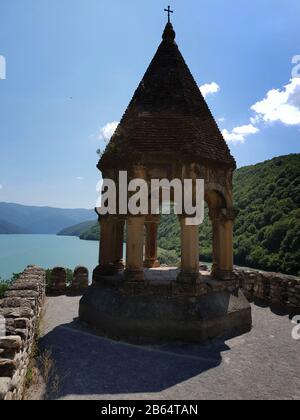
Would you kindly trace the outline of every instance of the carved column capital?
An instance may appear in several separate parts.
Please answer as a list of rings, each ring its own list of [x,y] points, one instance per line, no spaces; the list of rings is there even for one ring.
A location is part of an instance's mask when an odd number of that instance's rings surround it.
[[[150,215],[146,217],[145,223],[146,225],[151,224],[157,224],[157,226],[160,222],[160,215]]]
[[[234,208],[229,208],[231,209],[222,209],[220,214],[220,218],[222,222],[225,222],[230,221],[234,222],[238,214],[238,210]]]
[[[210,219],[213,223],[218,222],[221,220],[221,213],[219,209],[210,209],[209,214]]]

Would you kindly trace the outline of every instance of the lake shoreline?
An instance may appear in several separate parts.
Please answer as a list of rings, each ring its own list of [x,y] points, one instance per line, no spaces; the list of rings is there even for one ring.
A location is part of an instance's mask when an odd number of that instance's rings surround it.
[[[14,273],[22,272],[28,265],[32,264],[40,266],[46,269],[50,269],[56,266],[62,266],[74,270],[77,266],[82,265],[88,268],[91,278],[92,272],[98,263],[99,253],[99,248],[96,241],[82,241],[76,237],[65,237],[48,234],[2,234],[0,237],[0,247],[1,251],[0,258],[0,276],[2,279],[10,279]]]

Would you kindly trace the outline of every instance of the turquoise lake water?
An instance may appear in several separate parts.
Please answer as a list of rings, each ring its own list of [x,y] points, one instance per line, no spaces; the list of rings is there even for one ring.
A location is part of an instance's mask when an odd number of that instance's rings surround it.
[[[27,265],[32,264],[38,265],[44,268],[51,268],[58,266],[73,269],[78,265],[82,265],[88,268],[90,273],[90,279],[93,270],[98,264],[99,245],[97,241],[84,241],[74,237],[66,237],[51,235],[0,235],[0,275],[2,279],[9,279],[13,273],[18,273],[24,270]]]
[[[92,272],[98,263],[99,245],[98,241],[91,241],[81,240],[76,237],[68,237],[52,235],[0,235],[0,277],[5,280],[11,278],[12,274],[22,272],[28,265],[32,264],[40,266],[46,269],[60,266],[74,270],[75,266],[82,265],[88,268],[90,275],[90,281],[92,278]],[[126,246],[124,243],[124,257],[126,254]],[[204,263],[210,268],[211,264]]]

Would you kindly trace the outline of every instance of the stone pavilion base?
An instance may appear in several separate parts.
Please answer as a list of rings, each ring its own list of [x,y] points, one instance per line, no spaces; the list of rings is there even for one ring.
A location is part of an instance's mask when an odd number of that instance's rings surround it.
[[[251,308],[247,300],[234,282],[220,282],[212,279],[208,273],[201,273],[201,281],[192,286],[181,284],[175,282],[179,270],[175,269],[157,269],[145,270],[146,281],[142,285],[125,283],[122,275],[110,276],[99,278],[88,290],[80,302],[79,316],[81,320],[96,328],[103,334],[112,338],[138,344],[173,341],[202,342],[221,336],[231,338],[241,335],[250,331],[252,326]]]

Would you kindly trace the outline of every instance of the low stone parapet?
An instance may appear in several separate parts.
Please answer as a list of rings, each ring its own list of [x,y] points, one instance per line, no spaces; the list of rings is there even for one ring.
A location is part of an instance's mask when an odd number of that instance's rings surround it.
[[[237,269],[234,271],[235,277],[248,300],[253,301],[257,301],[274,308],[282,310],[292,314],[299,313],[300,315],[300,278],[283,274],[259,271],[255,270]]]
[[[48,295],[57,296],[67,294],[74,294],[83,293],[85,289],[87,289],[89,285],[89,272],[87,268],[83,266],[77,266],[73,272],[69,269],[61,267],[56,267],[51,270],[47,270],[47,287],[46,291]]]
[[[61,267],[56,267],[52,269],[50,279],[49,291],[57,293],[62,293],[66,291],[67,287],[67,272],[65,268]]]
[[[6,292],[4,299],[0,300],[0,317],[1,321],[0,342],[0,400],[17,400],[22,399],[23,395],[26,375],[32,352],[37,332],[39,319],[45,296],[45,289],[46,283],[44,270],[34,266],[29,266],[20,276],[16,281],[12,283]]]
[[[71,285],[71,289],[74,291],[79,291],[88,288],[89,284],[89,272],[87,268],[82,266],[79,266],[75,268],[73,275],[73,279]]]

